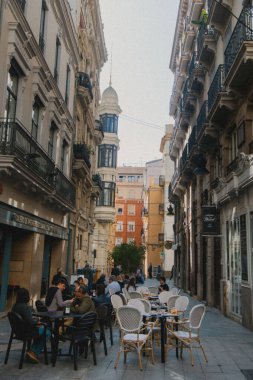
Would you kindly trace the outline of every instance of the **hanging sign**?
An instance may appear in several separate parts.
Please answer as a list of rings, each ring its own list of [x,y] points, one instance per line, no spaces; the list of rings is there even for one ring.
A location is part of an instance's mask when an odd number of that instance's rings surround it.
[[[218,235],[219,227],[219,223],[218,212],[216,206],[202,206],[202,234],[205,235]]]

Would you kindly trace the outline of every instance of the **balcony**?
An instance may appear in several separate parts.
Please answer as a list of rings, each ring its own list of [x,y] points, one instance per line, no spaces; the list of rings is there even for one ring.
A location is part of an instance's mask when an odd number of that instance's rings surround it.
[[[191,51],[196,32],[194,26],[188,23],[185,28],[184,34],[183,37],[183,42],[182,40],[183,46],[183,50],[184,52],[188,52]]]
[[[0,169],[5,170],[15,170],[15,180],[19,180],[21,187],[24,182],[30,182],[34,187],[35,192],[42,194],[44,199],[62,206],[66,210],[74,209],[75,203],[75,187],[55,165],[47,153],[31,136],[29,131],[18,121],[0,121],[0,152],[1,156]]]
[[[191,5],[190,13],[189,18],[189,23],[190,23],[194,20],[199,20],[201,12],[205,4],[205,0],[192,0]]]
[[[225,51],[225,84],[235,89],[240,92],[244,92],[252,84],[253,80],[252,74],[253,68],[253,7],[249,7],[243,9],[236,25],[233,32],[229,42]]]
[[[180,55],[179,70],[182,75],[185,75],[187,73],[187,69],[190,59],[190,54],[187,52],[188,53],[182,52],[181,57]]]
[[[95,174],[93,175],[92,176],[92,180],[93,184],[92,189],[92,193],[94,197],[98,197],[103,189],[103,183],[100,174]]]
[[[217,30],[222,32],[225,30],[231,15],[230,11],[232,10],[233,0],[222,0],[222,6],[218,1],[212,0],[208,0],[208,22],[210,25],[214,25],[214,26]]]
[[[196,103],[196,97],[189,88],[189,79],[187,79],[184,85],[184,86],[180,103],[180,109],[182,113],[191,114],[194,112]]]
[[[193,52],[192,59],[189,66],[188,72],[189,80],[188,84],[189,90],[196,94],[196,95],[200,95],[203,89],[205,76],[205,72],[204,68],[197,60],[197,52]]]
[[[78,75],[78,83],[77,94],[79,95],[83,102],[84,107],[87,108],[92,101],[93,99],[92,86],[89,75],[85,73],[81,72],[79,72]]]
[[[190,157],[194,150],[196,146],[196,143],[197,139],[196,141],[197,126],[194,126],[188,140],[188,153],[189,157]]]
[[[165,176],[163,175],[159,175],[159,185],[160,187],[164,187],[165,183]]]
[[[217,30],[213,27],[209,25],[207,25],[203,23],[200,27],[198,32],[197,39],[197,50],[198,54],[197,58],[200,64],[201,63],[205,68],[209,69],[213,62],[215,57],[218,34]]]
[[[90,175],[90,169],[91,165],[90,160],[90,153],[88,148],[86,144],[84,143],[76,143],[74,144],[73,145],[73,153],[74,157],[73,166],[73,170],[77,175],[82,177],[84,178]]]
[[[225,124],[231,112],[233,112],[236,106],[234,98],[232,94],[226,92],[224,85],[224,65],[219,65],[208,92],[208,119],[215,123],[221,124]]]

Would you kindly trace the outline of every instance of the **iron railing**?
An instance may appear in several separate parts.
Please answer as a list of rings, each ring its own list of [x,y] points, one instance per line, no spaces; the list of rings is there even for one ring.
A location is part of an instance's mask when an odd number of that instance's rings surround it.
[[[179,176],[179,172],[178,169],[176,169],[171,179],[170,188],[171,186],[171,193],[174,189]]]
[[[253,41],[253,7],[248,7],[243,9],[239,17],[239,20],[236,25],[230,39],[224,54],[225,56],[225,75],[227,76],[228,73],[235,60],[236,57],[244,41]]]
[[[238,169],[238,158],[236,158],[230,162],[226,169],[226,173],[227,175],[234,171]]]
[[[191,154],[193,150],[195,145],[196,145],[196,133],[197,129],[196,124],[193,128],[188,140],[188,152],[189,156]]]
[[[78,75],[78,85],[83,87],[87,89],[88,89],[89,93],[91,97],[91,99],[93,99],[92,86],[89,75],[87,73],[79,72]]]
[[[180,171],[181,173],[184,169],[188,160],[189,156],[189,147],[188,143],[187,143],[182,153],[182,155],[180,159]]]
[[[83,160],[90,169],[91,166],[90,159],[90,155],[89,150],[86,144],[84,143],[76,143],[74,144],[73,145],[73,150],[74,158],[79,160]]]
[[[224,64],[220,64],[222,65],[219,65],[215,75],[209,89],[208,94],[208,113],[211,110],[216,100],[219,93],[223,91],[224,73]]]
[[[55,165],[55,164],[44,149],[40,146],[38,142],[32,138],[30,132],[19,122],[13,120],[11,121],[0,121],[0,154],[15,156],[26,167],[51,187],[53,191],[56,190],[58,196],[69,202],[73,207],[75,204],[75,187]]]
[[[207,38],[211,39],[215,41],[217,39],[218,35],[218,34],[217,30],[213,27],[204,23],[202,23],[198,31],[197,40],[197,46],[198,58],[200,55],[200,51],[201,53],[202,49],[204,46],[205,39]]]
[[[198,137],[202,134],[204,127],[205,129],[205,125],[207,122],[207,101],[205,101],[202,106],[199,113],[197,120],[196,129],[196,139],[200,138]]]
[[[188,74],[189,78],[190,78],[192,74],[194,69],[196,68],[197,60],[197,52],[194,52],[192,55],[192,56],[188,69]]]

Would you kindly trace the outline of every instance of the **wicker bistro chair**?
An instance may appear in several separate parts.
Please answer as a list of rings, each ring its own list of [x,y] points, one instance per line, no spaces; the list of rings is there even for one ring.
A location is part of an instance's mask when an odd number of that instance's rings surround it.
[[[167,301],[167,307],[169,311],[171,309],[176,307],[175,306],[176,301],[181,297],[178,295],[172,295],[174,296],[170,296]]]
[[[121,297],[123,304],[123,305],[127,305],[127,300],[124,294],[122,293],[120,293],[119,296]]]
[[[171,295],[173,294],[169,291],[162,291],[159,295],[159,300],[161,304],[167,304],[169,297],[173,296]]]
[[[179,298],[177,298],[175,302],[175,306],[174,306],[178,311],[179,312],[183,313],[183,316],[186,311],[189,303],[189,298],[186,296],[179,296]]]
[[[149,329],[148,333],[143,333],[142,326],[142,314],[137,308],[128,306],[124,306],[117,309],[117,318],[119,322],[121,333],[120,349],[119,349],[114,367],[117,368],[120,357],[121,352],[124,352],[124,361],[126,364],[127,353],[136,351],[138,353],[139,363],[139,367],[141,371],[143,369],[142,364],[142,350],[150,354],[151,358],[152,364],[154,364],[154,360],[152,340],[152,328]]]
[[[148,287],[150,294],[154,295],[158,295],[159,290],[158,287]]]
[[[112,315],[114,319],[115,316],[115,326],[117,322],[117,318],[116,316],[117,310],[118,308],[123,306],[123,302],[121,297],[119,295],[113,294],[111,297],[111,303],[113,307],[113,311]]]
[[[144,299],[140,299],[141,302],[143,303],[144,307],[146,313],[150,313],[151,309],[151,304],[148,300]]]
[[[129,293],[125,287],[124,289],[123,287],[122,292],[124,295],[127,301],[131,298],[130,297]]]
[[[131,292],[129,293],[130,297],[130,299],[138,299],[143,298],[143,296],[140,292],[136,291]]]
[[[144,295],[146,294],[150,294],[149,288],[144,286],[139,286],[137,289],[137,291]]]
[[[171,290],[170,290],[173,295],[179,295],[179,294],[181,290],[175,287],[172,287]]]
[[[200,329],[205,312],[205,306],[202,304],[193,307],[190,312],[189,317],[189,322],[185,323],[189,326],[183,330],[176,331],[172,330],[168,330],[169,346],[172,342],[170,341],[176,339],[177,343],[180,347],[180,353],[181,359],[183,352],[183,347],[189,349],[191,358],[191,363],[193,367],[194,365],[193,348],[199,348],[202,350],[204,358],[206,362],[208,361],[203,347],[200,340]],[[171,344],[174,346],[176,345]]]
[[[130,299],[128,302],[128,306],[134,307],[138,309],[141,312],[142,316],[145,312],[145,309],[144,305],[141,300],[142,299]]]

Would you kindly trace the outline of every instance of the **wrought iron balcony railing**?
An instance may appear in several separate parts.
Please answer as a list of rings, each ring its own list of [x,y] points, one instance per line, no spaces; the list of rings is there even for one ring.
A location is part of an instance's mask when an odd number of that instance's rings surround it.
[[[74,158],[78,160],[83,160],[90,169],[91,166],[90,159],[90,155],[89,150],[86,144],[84,143],[76,143],[74,144],[73,145],[73,150]]]
[[[200,135],[202,135],[203,130],[205,127],[206,122],[207,124],[207,101],[205,101],[202,106],[199,113],[197,120],[196,129],[196,139],[198,139]]]
[[[188,69],[188,75],[190,78],[192,74],[194,69],[196,68],[197,60],[197,52],[194,52],[192,55],[192,56]]]
[[[189,155],[191,154],[196,144],[196,135],[197,129],[196,124],[193,128],[188,140],[188,151]]]
[[[205,39],[207,38],[210,40],[216,40],[218,36],[218,34],[217,30],[213,27],[204,23],[202,23],[199,28],[197,38],[197,48],[198,56],[200,55],[201,51],[204,46]]]
[[[230,162],[226,169],[226,174],[228,175],[232,172],[238,169],[238,158],[235,158],[234,160]]]
[[[253,7],[245,7],[242,11],[239,17],[239,20],[236,25],[230,39],[224,54],[225,56],[225,75],[227,76],[228,73],[235,60],[236,57],[244,41],[253,41]]]
[[[0,154],[5,155],[10,155],[16,158],[35,175],[39,177],[39,179],[43,181],[54,190],[55,189],[58,195],[69,202],[73,207],[75,204],[75,188],[73,185],[55,165],[55,164],[51,159],[48,154],[31,136],[30,132],[19,122],[14,120],[12,121],[0,121]]]
[[[103,184],[100,174],[94,174],[92,177],[92,179],[95,185],[96,186],[100,187],[101,190],[103,190]]]
[[[219,93],[223,91],[224,75],[224,65],[222,64],[220,65],[219,65],[215,75],[209,89],[208,94],[208,113],[211,110],[216,100]]]
[[[78,85],[83,87],[87,89],[88,89],[89,93],[91,97],[91,99],[93,99],[92,86],[89,75],[87,73],[79,72],[78,75]]]

